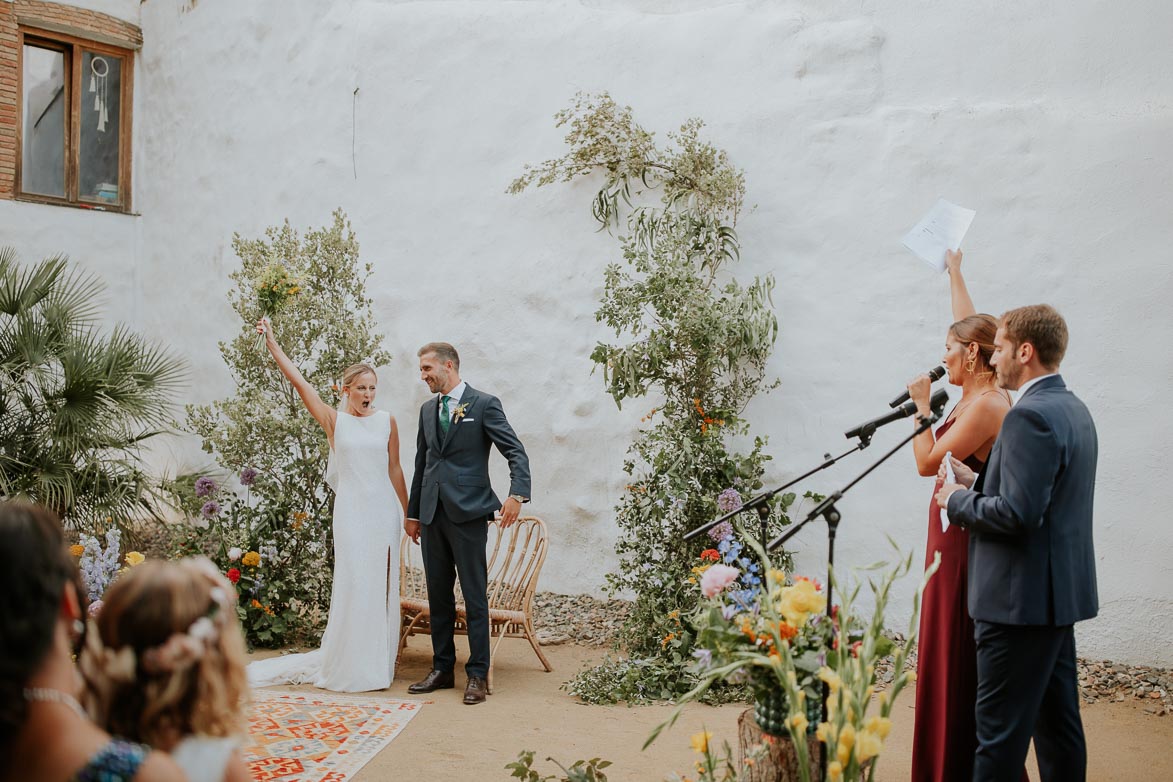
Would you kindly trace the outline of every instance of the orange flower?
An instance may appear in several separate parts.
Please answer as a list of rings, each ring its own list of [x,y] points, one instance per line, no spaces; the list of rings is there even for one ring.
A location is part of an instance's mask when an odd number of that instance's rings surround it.
[[[779,637],[784,640],[787,640],[794,637],[798,634],[798,630],[792,625],[784,621],[779,623],[778,628]]]
[[[715,549],[705,549],[700,555],[700,559],[703,561],[707,560],[716,561],[720,560],[720,553]]]

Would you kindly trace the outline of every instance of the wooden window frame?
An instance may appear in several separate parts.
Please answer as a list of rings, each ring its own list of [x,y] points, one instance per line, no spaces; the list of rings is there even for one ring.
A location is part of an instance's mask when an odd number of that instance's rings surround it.
[[[124,213],[131,213],[132,129],[134,51],[70,35],[21,25],[18,32],[17,51],[17,121],[16,132],[17,146],[14,195],[17,200]],[[65,126],[65,197],[23,192],[22,182],[25,87],[24,82],[24,51],[26,44],[64,52],[68,76],[65,80],[65,94],[68,108]],[[115,204],[90,198],[82,198],[79,193],[80,161],[80,124],[83,75],[81,71],[85,52],[120,58],[119,126],[118,181],[119,202]]]

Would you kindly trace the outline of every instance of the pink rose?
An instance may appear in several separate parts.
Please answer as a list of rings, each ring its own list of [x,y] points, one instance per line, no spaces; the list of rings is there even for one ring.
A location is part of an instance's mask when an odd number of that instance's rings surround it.
[[[713,597],[721,592],[739,577],[740,571],[733,567],[722,564],[716,564],[709,567],[701,576],[701,592],[706,597]]]

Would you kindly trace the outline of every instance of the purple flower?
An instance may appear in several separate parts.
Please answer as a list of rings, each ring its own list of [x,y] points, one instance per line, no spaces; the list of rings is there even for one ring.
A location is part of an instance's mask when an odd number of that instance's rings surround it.
[[[717,497],[717,506],[720,511],[726,512],[730,512],[741,508],[743,503],[740,493],[735,488],[728,488],[720,493]]]
[[[88,614],[91,618],[97,618],[104,604],[102,600],[98,599],[90,603],[87,610]]]
[[[210,500],[202,506],[200,513],[203,517],[210,520],[219,515],[221,508],[218,502],[214,500]]]
[[[733,528],[731,522],[725,521],[709,529],[708,535],[714,540],[719,541],[725,540],[733,535]]]
[[[239,480],[242,485],[247,487],[253,484],[259,472],[254,468],[250,467],[246,467],[241,472],[239,476]]]
[[[216,481],[209,477],[205,476],[196,480],[194,486],[196,497],[204,497],[209,496],[216,492],[218,487]]]
[[[697,659],[701,668],[706,669],[710,668],[712,664],[712,650],[703,648],[693,650],[692,656]]]

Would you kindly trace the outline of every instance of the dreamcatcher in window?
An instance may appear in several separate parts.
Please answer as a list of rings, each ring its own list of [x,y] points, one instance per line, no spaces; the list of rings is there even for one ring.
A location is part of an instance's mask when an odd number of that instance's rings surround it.
[[[105,132],[107,123],[109,102],[108,89],[108,80],[110,65],[106,59],[96,55],[91,57],[90,65],[91,75],[88,92],[94,95],[94,110],[97,114],[98,120],[96,128],[99,132]]]

